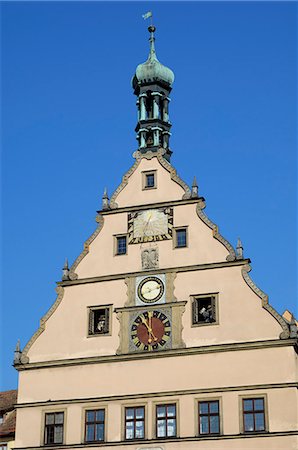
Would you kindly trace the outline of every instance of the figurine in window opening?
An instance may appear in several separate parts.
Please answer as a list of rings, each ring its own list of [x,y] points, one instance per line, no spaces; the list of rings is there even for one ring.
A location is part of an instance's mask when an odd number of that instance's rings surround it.
[[[206,309],[206,307],[202,307],[200,311],[199,310],[199,314],[203,317],[203,321],[207,323],[213,322],[214,321],[213,316],[212,309],[212,305],[208,305]]]
[[[100,333],[101,333],[105,332],[106,326],[106,319],[105,315],[100,315],[102,316],[99,316],[98,322],[96,327],[99,332]]]

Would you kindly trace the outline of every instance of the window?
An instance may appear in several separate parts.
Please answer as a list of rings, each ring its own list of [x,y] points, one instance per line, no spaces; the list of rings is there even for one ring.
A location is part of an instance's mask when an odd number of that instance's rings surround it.
[[[177,432],[176,429],[176,404],[168,404],[164,405],[156,405],[156,436],[159,438],[175,437]]]
[[[116,236],[116,241],[115,255],[125,255],[127,252],[127,237],[126,235],[122,235],[120,236]]]
[[[243,400],[243,432],[258,432],[265,431],[265,411],[264,398],[248,398]]]
[[[90,410],[86,411],[85,430],[85,442],[93,442],[104,441],[105,413],[105,409],[99,409],[97,410]]]
[[[0,426],[4,421],[4,416],[5,414],[4,413],[0,413]]]
[[[152,189],[156,188],[156,170],[154,170],[152,171],[142,172],[142,184],[143,190]]]
[[[199,296],[194,296],[192,302],[192,325],[198,325],[214,323],[218,323],[217,316],[217,295],[201,295]]]
[[[188,243],[187,242],[187,227],[183,227],[179,228],[175,228],[174,231],[175,231],[174,236],[174,244],[175,248],[182,248],[187,247]]]
[[[7,450],[8,446],[7,448],[7,443],[0,443],[0,450]]]
[[[145,435],[145,407],[141,406],[139,407],[131,407],[125,408],[125,440],[138,439],[144,439]]]
[[[199,407],[199,435],[219,434],[220,430],[219,419],[219,400],[213,401],[205,401],[199,402],[198,409]]]
[[[88,334],[91,335],[105,335],[110,333],[110,312],[111,306],[106,306],[104,307],[100,307],[90,308],[89,311],[89,329]]]
[[[63,442],[63,437],[64,417],[64,413],[62,412],[56,412],[54,413],[46,413],[45,416],[45,436],[44,441],[45,445],[58,444],[62,444]]]

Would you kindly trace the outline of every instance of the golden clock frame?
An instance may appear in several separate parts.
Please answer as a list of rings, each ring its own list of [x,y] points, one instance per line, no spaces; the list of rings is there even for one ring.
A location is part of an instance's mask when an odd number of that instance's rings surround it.
[[[171,349],[182,348],[186,346],[182,338],[183,325],[182,324],[182,316],[185,311],[185,306],[188,301],[174,301],[161,304],[138,306],[132,306],[116,308],[114,310],[120,323],[119,339],[120,343],[118,348],[115,354],[138,354],[142,353],[148,355],[148,351],[130,351],[130,346],[131,332],[130,328],[131,316],[143,312],[141,311],[166,310],[171,309],[171,334],[172,342]],[[163,351],[162,349],[156,349],[158,350],[151,351],[150,354],[157,353]],[[163,350],[168,351],[169,349]]]
[[[127,286],[127,299],[124,306],[127,307],[132,306],[136,306],[135,302],[137,289],[136,282],[137,278],[141,276],[151,277],[153,276],[157,277],[161,275],[165,276],[164,286],[165,290],[165,303],[158,303],[146,304],[145,301],[142,307],[154,305],[157,307],[163,304],[164,305],[173,302],[178,301],[174,294],[174,281],[176,277],[176,272],[167,272],[165,273],[158,271],[151,272],[149,271],[144,274],[139,273],[134,276],[125,278],[125,282]]]

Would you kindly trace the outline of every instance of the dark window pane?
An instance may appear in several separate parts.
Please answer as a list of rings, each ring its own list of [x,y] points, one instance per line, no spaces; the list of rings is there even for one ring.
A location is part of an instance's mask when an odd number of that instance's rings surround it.
[[[200,413],[203,414],[207,414],[208,412],[208,403],[206,402],[200,402]]]
[[[256,413],[255,416],[255,423],[256,431],[261,431],[265,430],[264,415],[263,413]]]
[[[50,424],[54,424],[54,414],[46,414],[46,425]]]
[[[144,422],[142,421],[136,421],[136,438],[139,439],[144,437]]]
[[[103,441],[104,439],[104,425],[102,424],[97,424],[96,427],[95,439],[98,441]]]
[[[94,439],[94,435],[95,425],[93,424],[89,425],[87,425],[86,432],[86,441],[93,441]]]
[[[133,439],[134,437],[134,426],[133,422],[129,422],[127,423],[126,424],[126,439]]]
[[[166,407],[164,406],[158,406],[157,409],[157,417],[165,417],[166,413]]]
[[[126,419],[130,419],[130,420],[134,418],[134,409],[132,408],[127,408],[126,411]]]
[[[97,410],[96,413],[96,421],[104,421],[104,410]]]
[[[56,413],[55,416],[55,424],[63,424],[64,413]]]
[[[126,246],[127,248],[126,241],[126,236],[121,236],[123,237],[117,237],[117,253],[118,255],[122,254],[126,254]]]
[[[257,410],[264,410],[264,399],[260,398],[261,399],[255,399],[254,402],[254,409]]]
[[[253,414],[249,413],[244,415],[244,430],[247,431],[254,431],[254,421]]]
[[[181,230],[176,230],[176,246],[179,247],[186,247],[186,229],[179,229]]]
[[[174,405],[169,405],[167,408],[167,415],[170,417],[176,416],[176,406]]]
[[[147,174],[146,177],[146,187],[154,187],[155,183],[154,182],[154,174]]]
[[[215,415],[217,416],[211,416],[210,419],[210,433],[219,433],[219,416]]]
[[[203,416],[201,417],[200,418],[200,434],[208,434],[209,432],[208,420],[208,416]]]
[[[95,418],[95,412],[93,411],[87,411],[86,415],[87,421],[88,422],[94,422]]]
[[[170,437],[176,436],[176,420],[174,419],[168,419],[167,424],[167,436]]]
[[[54,441],[54,443],[59,444],[63,442],[63,429],[62,425],[57,425],[59,426],[55,426]]]
[[[217,401],[213,401],[215,402],[210,402],[210,413],[218,413],[219,409],[219,402]]]
[[[253,400],[251,399],[245,399],[244,402],[244,411],[252,411],[253,409]]]
[[[144,409],[143,407],[141,408],[137,408],[136,411],[136,419],[144,418]]]

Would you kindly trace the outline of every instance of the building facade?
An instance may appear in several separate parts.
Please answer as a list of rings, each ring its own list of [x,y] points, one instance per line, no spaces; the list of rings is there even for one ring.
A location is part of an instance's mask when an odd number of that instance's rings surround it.
[[[150,26],[150,48],[148,60],[137,67],[132,83],[138,109],[137,137],[138,148],[134,155],[135,161],[110,199],[105,191],[101,210],[97,216],[98,227],[85,243],[83,251],[70,268],[65,262],[62,281],[58,283],[56,301],[41,321],[40,327],[22,351],[18,348],[15,355],[15,366],[19,373],[19,389],[17,409],[16,449],[63,448],[110,448],[138,450],[233,449],[297,449],[297,325],[291,313],[281,316],[269,305],[267,296],[251,281],[249,259],[244,258],[242,244],[238,241],[236,249],[219,233],[218,228],[204,213],[205,201],[199,194],[196,180],[190,188],[178,175],[171,163],[169,104],[175,74],[157,60],[154,44],[155,27]]]

